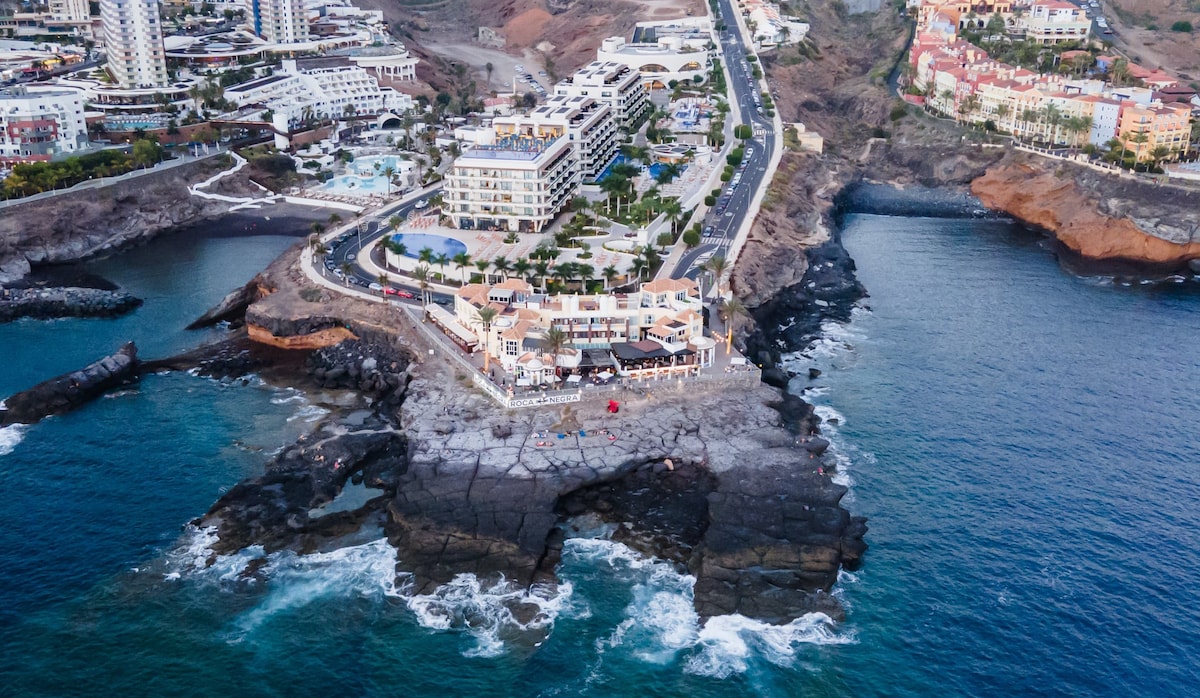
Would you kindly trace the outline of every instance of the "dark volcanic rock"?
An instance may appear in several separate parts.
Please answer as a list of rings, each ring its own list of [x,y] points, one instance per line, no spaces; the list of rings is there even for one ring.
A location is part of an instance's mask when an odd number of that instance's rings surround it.
[[[255,544],[262,545],[267,552],[284,549],[305,553],[315,550],[325,541],[356,531],[368,515],[382,511],[389,494],[387,487],[405,467],[405,438],[377,416],[352,433],[335,422],[329,423],[300,442],[286,449],[268,463],[264,475],[238,484],[222,497],[194,524],[201,527],[215,527],[219,541],[212,547],[217,554],[228,554]],[[362,473],[366,486],[382,489],[381,494],[356,511],[314,516],[311,511],[332,501],[351,477]]]
[[[138,364],[136,346],[131,342],[124,345],[117,353],[103,358],[82,369],[56,377],[10,397],[5,402],[5,409],[0,410],[0,425],[19,423],[35,423],[45,417],[70,411],[94,399],[110,389],[136,380]]]
[[[22,318],[50,319],[66,317],[113,317],[129,312],[142,305],[142,300],[123,292],[90,288],[66,287],[58,288],[0,289],[0,322],[6,322]]]
[[[228,294],[216,305],[186,327],[189,331],[212,326],[223,321],[228,321],[235,324],[240,324],[244,323],[246,311],[250,304],[262,297],[262,292],[257,280],[253,280],[244,286],[234,290]]]
[[[837,239],[832,239],[818,246],[807,249],[808,267],[800,283],[786,288],[752,311],[756,327],[746,340],[748,355],[769,357],[769,364],[778,364],[781,352],[795,351],[805,346],[820,334],[820,325],[825,319],[848,320],[854,304],[867,295],[863,286],[856,280],[854,263]],[[775,375],[772,384],[781,387],[786,386],[786,379],[779,385],[781,377]]]
[[[702,567],[698,570],[695,591],[697,611],[703,616],[737,613],[773,622],[785,622],[811,611],[824,612],[839,620],[845,615],[836,601],[824,595],[835,584],[839,568],[856,569],[864,550],[865,519],[853,517],[839,503],[847,490],[810,466],[777,467],[752,479],[732,480],[723,477],[718,491],[708,496],[711,521],[704,539]]]

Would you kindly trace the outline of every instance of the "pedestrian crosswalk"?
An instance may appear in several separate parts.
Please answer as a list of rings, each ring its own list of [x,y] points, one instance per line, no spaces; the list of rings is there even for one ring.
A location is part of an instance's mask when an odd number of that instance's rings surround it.
[[[702,244],[709,244],[718,245],[722,244],[726,242],[726,238],[722,236],[706,236],[702,238]]]

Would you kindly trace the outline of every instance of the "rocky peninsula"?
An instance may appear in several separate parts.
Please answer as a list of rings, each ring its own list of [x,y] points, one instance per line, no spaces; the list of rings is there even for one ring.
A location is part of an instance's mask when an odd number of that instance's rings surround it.
[[[33,424],[51,415],[61,414],[77,408],[116,387],[134,382],[138,377],[138,360],[136,347],[131,341],[113,354],[102,358],[81,369],[45,381],[27,390],[8,397],[0,410],[0,426],[15,424]]]
[[[493,579],[497,573],[517,584],[553,581],[562,540],[579,527],[608,526],[617,540],[673,562],[697,577],[696,607],[703,616],[736,612],[781,623],[811,610],[842,618],[840,604],[828,593],[842,567],[856,568],[865,550],[865,522],[839,505],[846,489],[830,480],[835,467],[810,406],[759,382],[706,386],[670,384],[601,396],[572,405],[516,411],[499,408],[448,362],[404,312],[316,289],[302,276],[293,250],[246,287],[261,296],[245,309],[248,336],[276,347],[311,349],[301,385],[353,388],[370,396],[373,408],[331,419],[268,463],[265,474],[232,488],[196,525],[216,528],[216,553],[230,553],[256,543],[267,549],[314,550],[369,520],[381,523],[399,554],[400,570],[418,593],[429,592],[463,572]],[[381,490],[360,509],[322,516],[321,510],[350,482]],[[608,397],[621,401],[620,414],[606,411]]]

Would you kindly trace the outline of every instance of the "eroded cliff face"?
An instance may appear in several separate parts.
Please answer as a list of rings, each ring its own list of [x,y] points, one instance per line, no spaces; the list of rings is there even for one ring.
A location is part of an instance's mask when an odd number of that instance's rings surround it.
[[[971,190],[986,206],[1049,232],[1064,245],[1088,260],[1133,262],[1171,269],[1183,268],[1190,259],[1200,258],[1200,191],[1149,183],[1135,178],[1111,175],[1077,165],[1029,158],[1009,157],[972,182]]]
[[[230,204],[190,196],[189,185],[228,167],[217,158],[187,164],[162,172],[129,179],[109,186],[93,188],[11,206],[0,210],[0,284],[24,277],[33,265],[64,263],[147,241],[160,232],[192,221],[225,213]],[[250,188],[243,178],[233,177],[228,183],[221,179],[214,191],[233,194],[259,192]]]

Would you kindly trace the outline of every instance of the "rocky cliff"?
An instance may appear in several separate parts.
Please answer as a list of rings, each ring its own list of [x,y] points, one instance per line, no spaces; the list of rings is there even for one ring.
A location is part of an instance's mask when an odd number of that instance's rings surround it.
[[[1185,268],[1189,260],[1200,258],[1200,190],[1154,184],[1138,178],[1108,174],[1079,165],[1039,159],[1032,156],[1010,156],[971,183],[971,190],[985,205],[1050,233],[1066,247],[1088,260],[1108,262],[1133,262],[1173,271]]]
[[[126,180],[104,187],[91,188],[0,208],[0,284],[24,277],[33,265],[69,262],[143,242],[163,231],[197,219],[218,215],[228,210],[228,205],[189,195],[188,186],[226,168],[221,158],[213,158]],[[218,182],[214,189],[220,193],[259,195],[259,190],[250,188],[244,178],[236,176]]]

